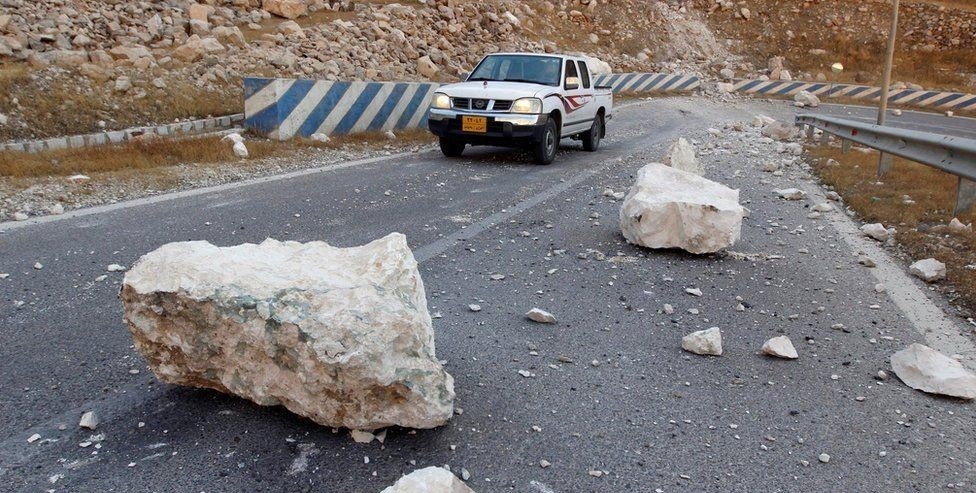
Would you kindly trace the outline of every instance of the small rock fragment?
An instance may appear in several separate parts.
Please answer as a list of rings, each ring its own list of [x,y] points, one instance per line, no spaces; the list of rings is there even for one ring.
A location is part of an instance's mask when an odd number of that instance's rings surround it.
[[[823,453],[819,455],[818,460],[822,463],[827,463],[831,460],[831,456],[829,454]]]
[[[527,314],[526,312],[526,317],[533,321],[538,323],[542,323],[551,324],[556,322],[556,318],[550,313],[546,311],[542,310],[538,308],[533,308]]]
[[[806,196],[806,192],[795,188],[788,188],[782,189],[774,190],[774,193],[780,197],[787,200],[801,200]]]
[[[789,337],[784,335],[772,338],[766,341],[762,347],[762,352],[767,355],[773,356],[786,359],[798,359],[798,354]]]
[[[920,260],[912,264],[909,269],[911,274],[926,282],[933,283],[946,278],[946,265],[943,263],[933,258]]]
[[[711,355],[718,356],[722,354],[722,343],[720,330],[717,326],[709,329],[695,332],[687,335],[682,338],[682,348],[687,351],[701,355]]]
[[[84,428],[91,430],[95,430],[99,423],[97,415],[94,411],[86,411],[81,417],[79,423],[79,427]]]
[[[874,223],[872,224],[867,224],[862,226],[861,229],[864,235],[881,242],[883,242],[887,240],[889,236],[888,230],[880,223]]]

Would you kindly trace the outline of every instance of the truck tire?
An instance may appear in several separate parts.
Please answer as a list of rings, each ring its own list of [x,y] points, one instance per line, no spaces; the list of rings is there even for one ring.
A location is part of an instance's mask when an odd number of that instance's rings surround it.
[[[593,152],[597,151],[600,145],[604,130],[604,123],[603,116],[598,114],[591,127],[590,130],[582,135],[582,139],[583,149],[588,152]]]
[[[553,119],[549,119],[546,124],[541,140],[533,144],[532,149],[536,163],[542,165],[547,165],[552,163],[555,158],[559,145],[559,138],[557,126]]]
[[[460,157],[463,153],[465,146],[464,142],[459,141],[445,137],[441,137],[439,140],[439,144],[443,154],[447,157]]]

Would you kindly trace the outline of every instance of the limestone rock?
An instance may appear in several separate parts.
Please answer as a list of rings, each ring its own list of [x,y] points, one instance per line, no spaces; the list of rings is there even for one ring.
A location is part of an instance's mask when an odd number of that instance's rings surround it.
[[[909,387],[929,393],[940,394],[969,400],[976,399],[976,376],[965,369],[959,361],[948,357],[933,349],[924,345],[916,343],[892,355],[890,361],[895,374]]]
[[[429,79],[437,75],[439,69],[437,65],[431,60],[430,56],[426,55],[417,59],[417,72],[422,76]]]
[[[954,234],[961,234],[970,233],[973,231],[972,224],[965,224],[961,222],[958,218],[953,218],[950,222],[948,226],[949,231]]]
[[[865,224],[861,228],[862,234],[882,243],[887,240],[889,236],[888,231],[881,223]]]
[[[797,93],[794,97],[794,101],[803,105],[811,107],[818,107],[820,103],[819,98],[815,95],[809,92],[804,90]]]
[[[909,269],[911,274],[926,282],[933,283],[946,278],[946,265],[943,263],[933,258],[920,260],[910,265]]]
[[[712,253],[731,246],[739,239],[744,209],[738,202],[739,192],[694,174],[668,167],[659,163],[652,163],[639,170],[636,181],[625,198],[620,211],[620,224],[625,238],[631,243],[650,248],[679,248],[695,254]]]
[[[535,322],[540,323],[544,323],[551,324],[556,322],[555,316],[548,312],[537,308],[534,308],[526,314],[526,317]]]
[[[274,15],[289,19],[294,19],[308,13],[307,4],[305,0],[263,0],[262,5],[263,9]]]
[[[806,195],[805,191],[794,188],[788,188],[775,190],[774,189],[774,193],[780,197],[786,200],[802,200]]]
[[[121,292],[125,321],[133,335],[135,345],[159,378],[168,383],[212,389],[234,394],[266,406],[281,405],[322,425],[360,430],[373,430],[394,425],[413,428],[432,428],[443,424],[453,415],[453,380],[436,358],[433,329],[417,264],[402,234],[395,233],[361,247],[337,248],[322,242],[303,243],[268,240],[262,243],[220,248],[203,241],[168,244],[142,257],[126,274]]]
[[[695,332],[687,335],[682,338],[682,348],[687,351],[701,355],[711,355],[718,356],[722,354],[722,342],[720,330],[717,326],[709,329]]]
[[[380,493],[474,493],[474,491],[464,484],[461,480],[445,469],[440,467],[428,467],[413,472],[400,478],[395,484],[385,489]]]
[[[79,427],[91,430],[95,430],[99,422],[97,415],[94,411],[86,411],[81,417],[79,421]]]
[[[779,336],[770,339],[765,342],[762,347],[762,352],[767,355],[773,356],[786,359],[798,359],[798,353],[788,336]]]
[[[695,154],[695,151],[691,144],[684,138],[679,138],[669,149],[663,160],[664,164],[673,168],[695,174],[700,176],[704,176],[704,171]]]
[[[775,121],[764,126],[761,132],[764,136],[777,140],[784,141],[793,138],[796,133],[796,128],[792,125],[779,121]]]

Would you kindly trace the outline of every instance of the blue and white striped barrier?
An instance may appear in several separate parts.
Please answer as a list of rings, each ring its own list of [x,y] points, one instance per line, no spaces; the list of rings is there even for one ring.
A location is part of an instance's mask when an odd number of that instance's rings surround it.
[[[426,127],[428,106],[439,83],[355,82],[291,79],[247,78],[244,82],[245,110],[245,127],[273,139],[285,140],[297,136],[308,137],[314,134],[339,135],[369,131],[383,131]]]
[[[699,77],[691,75],[648,73],[624,73],[622,74],[600,75],[595,77],[596,85],[607,85],[612,87],[614,93],[627,92],[668,92],[693,91],[701,86],[701,81]]]
[[[846,98],[876,101],[880,99],[881,89],[877,87],[845,84],[833,84],[825,82],[780,81],[746,80],[736,80],[733,85],[733,91],[750,95],[754,94],[790,96],[804,90],[816,95],[822,99],[837,98]],[[896,104],[952,110],[976,109],[976,95],[961,93],[905,89],[894,89],[889,91],[889,104]]]

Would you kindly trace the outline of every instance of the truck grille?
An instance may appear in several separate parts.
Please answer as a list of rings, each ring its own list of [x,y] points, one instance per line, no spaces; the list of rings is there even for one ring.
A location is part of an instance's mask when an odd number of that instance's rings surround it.
[[[513,102],[509,100],[495,100],[493,108],[494,111],[506,112],[510,110]]]
[[[485,99],[457,98],[452,98],[452,107],[455,109],[487,111],[491,105],[491,100]],[[492,108],[493,111],[505,112],[510,111],[513,103],[511,100],[494,100],[494,105]]]

